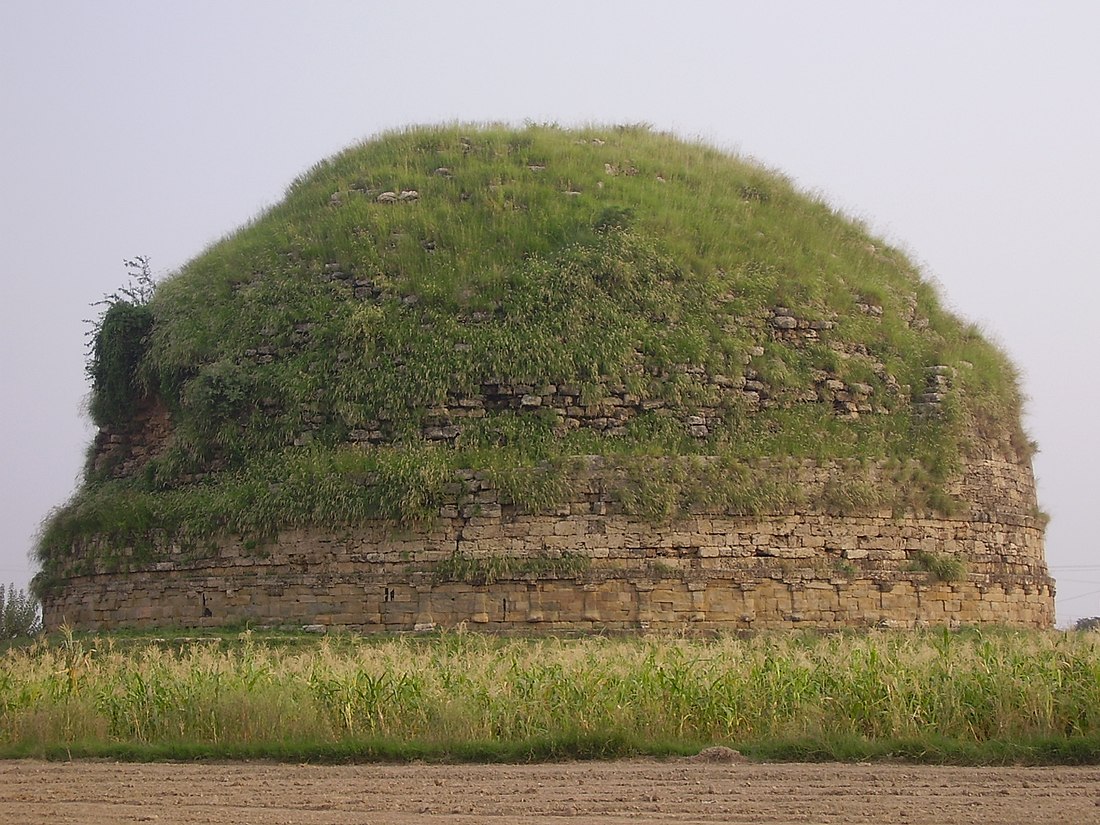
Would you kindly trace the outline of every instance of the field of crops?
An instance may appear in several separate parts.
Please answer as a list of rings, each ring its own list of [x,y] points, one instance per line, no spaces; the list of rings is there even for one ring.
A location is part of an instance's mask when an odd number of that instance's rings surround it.
[[[0,653],[0,756],[105,756],[147,758],[267,756],[298,759],[534,759],[686,753],[720,743],[757,757],[817,759],[894,755],[916,760],[966,762],[1100,762],[1100,635],[1091,633],[948,632],[757,636],[750,638],[503,638],[461,633],[377,638],[336,635],[321,638],[248,632],[207,637],[57,636]]]

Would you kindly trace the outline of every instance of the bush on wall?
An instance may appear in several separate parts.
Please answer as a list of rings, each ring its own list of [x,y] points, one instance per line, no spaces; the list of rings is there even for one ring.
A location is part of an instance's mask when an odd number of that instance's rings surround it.
[[[153,314],[148,305],[153,289],[148,256],[140,256],[124,263],[131,276],[130,284],[95,305],[106,307],[97,321],[93,321],[86,371],[92,383],[90,414],[98,426],[120,425],[132,417],[138,402],[144,394],[138,374],[138,368],[153,325]]]

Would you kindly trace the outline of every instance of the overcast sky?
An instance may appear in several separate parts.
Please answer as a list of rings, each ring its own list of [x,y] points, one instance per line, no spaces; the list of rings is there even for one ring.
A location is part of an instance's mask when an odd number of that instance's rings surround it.
[[[72,493],[92,430],[83,412],[85,323],[91,303],[124,283],[123,258],[148,254],[158,275],[170,273],[222,236],[279,200],[290,180],[322,158],[384,129],[443,121],[644,122],[748,155],[780,170],[908,251],[941,286],[946,302],[1005,346],[1021,368],[1029,397],[1027,427],[1042,449],[1036,459],[1041,504],[1051,515],[1046,554],[1058,584],[1058,623],[1100,614],[1100,559],[1094,551],[1100,449],[1096,314],[1100,309],[1100,46],[1100,2],[1031,2],[698,2],[465,0],[461,3],[228,0],[209,2],[0,0],[0,273],[4,306],[0,331],[0,484],[0,579],[24,586],[33,572],[28,556],[39,521]]]

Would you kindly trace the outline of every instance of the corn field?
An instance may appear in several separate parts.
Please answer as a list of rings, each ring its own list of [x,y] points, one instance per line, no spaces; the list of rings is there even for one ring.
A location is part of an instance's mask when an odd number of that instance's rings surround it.
[[[88,754],[120,746],[188,746],[214,754],[245,746],[251,753],[276,752],[301,743],[320,746],[383,741],[447,751],[463,744],[590,741],[661,743],[672,750],[704,745],[807,740],[941,740],[974,745],[992,741],[1095,739],[1100,732],[1100,635],[1089,633],[927,633],[696,639],[652,638],[507,639],[468,634],[373,639],[344,636],[283,642],[246,632],[238,638],[177,641],[96,637],[44,640],[0,654],[0,755],[39,755],[75,747]]]

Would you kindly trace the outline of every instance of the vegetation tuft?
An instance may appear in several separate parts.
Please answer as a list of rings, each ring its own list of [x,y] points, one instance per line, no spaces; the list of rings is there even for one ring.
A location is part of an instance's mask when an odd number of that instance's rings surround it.
[[[456,581],[480,585],[491,584],[497,580],[530,577],[575,577],[583,573],[589,568],[591,560],[588,556],[567,552],[531,557],[521,557],[502,555],[476,557],[457,551],[443,561],[433,566],[431,571],[436,582]]]
[[[953,582],[962,580],[966,575],[967,569],[964,561],[956,557],[940,553],[921,551],[916,554],[911,566],[914,571],[931,573],[936,579],[946,582]]]

